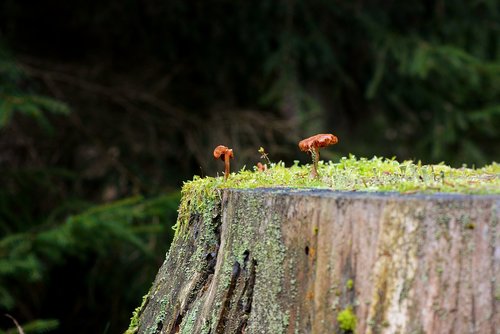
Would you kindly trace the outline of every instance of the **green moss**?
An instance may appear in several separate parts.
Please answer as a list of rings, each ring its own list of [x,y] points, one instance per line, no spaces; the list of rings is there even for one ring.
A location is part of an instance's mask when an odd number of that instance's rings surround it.
[[[340,329],[347,331],[355,332],[357,321],[356,317],[352,310],[352,306],[349,306],[346,308],[338,314],[337,319]]]
[[[131,318],[130,321],[129,327],[124,334],[132,334],[136,333],[139,325],[139,318],[141,311],[145,305],[149,296],[149,291],[147,294],[142,297],[142,301],[141,305],[134,310]]]
[[[346,287],[348,290],[352,290],[354,284],[352,279],[349,279],[346,283]]]
[[[221,177],[208,177],[202,178],[195,176],[192,181],[185,182],[182,191],[182,197],[176,229],[176,236],[180,235],[186,226],[191,214],[198,213],[211,214],[213,207],[220,201],[222,188],[269,188],[273,187],[294,188],[318,188],[342,191],[397,192],[405,194],[420,193],[433,193],[437,192],[471,194],[500,194],[500,164],[493,163],[480,169],[462,168],[456,169],[443,164],[433,165],[424,165],[410,161],[399,162],[395,160],[376,157],[371,159],[359,158],[351,155],[342,159],[338,162],[326,162],[320,160],[318,170],[320,177],[316,179],[310,179],[310,165],[299,166],[297,160],[291,167],[285,167],[284,163],[271,163],[267,171],[262,172],[246,170],[231,174],[227,182]]]

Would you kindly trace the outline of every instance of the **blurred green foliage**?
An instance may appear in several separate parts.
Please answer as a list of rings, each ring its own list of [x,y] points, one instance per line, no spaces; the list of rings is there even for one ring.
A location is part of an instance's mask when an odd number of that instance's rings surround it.
[[[170,226],[174,220],[180,196],[176,193],[171,195],[164,195],[148,199],[134,197],[107,204],[92,207],[78,214],[70,215],[63,223],[50,222],[32,227],[26,230],[8,234],[0,240],[0,307],[7,310],[26,309],[52,317],[60,315],[61,309],[67,309],[63,314],[71,318],[71,312],[79,308],[78,303],[86,302],[96,315],[96,319],[63,319],[66,323],[62,331],[67,332],[75,323],[80,322],[82,330],[92,330],[107,322],[121,323],[126,319],[114,318],[118,315],[106,312],[113,304],[133,306],[138,296],[148,289],[150,282],[156,271],[160,259],[154,254],[163,254],[173,235]],[[65,267],[74,268],[79,266],[85,269],[77,271],[81,277],[76,277],[71,273],[63,274],[63,277],[54,277],[60,269]],[[55,302],[60,303],[59,309],[55,306],[49,313],[40,308]],[[81,287],[82,282],[74,282],[71,278],[85,282],[89,286]],[[54,321],[45,321],[48,326],[54,327]],[[47,330],[39,322],[39,332]],[[1,227],[3,231],[9,228],[2,222]],[[74,291],[76,287],[84,288],[84,291]],[[23,325],[24,329],[30,328],[30,324]],[[113,326],[113,331],[120,329]],[[29,300],[35,296],[36,300]]]
[[[45,96],[30,92],[29,82],[23,72],[16,65],[12,57],[8,54],[7,49],[0,44],[0,128],[4,127],[9,124],[14,112],[22,113],[36,120],[46,131],[51,132],[54,130],[44,115],[44,111],[59,114],[69,114],[69,109],[67,105],[55,99]]]
[[[125,249],[130,248],[123,265],[134,265],[132,259],[136,258],[140,261],[146,261],[153,256],[153,250],[147,243],[150,237],[163,231],[171,238],[170,230],[165,231],[168,219],[172,219],[172,212],[176,211],[179,196],[175,194],[161,196],[150,199],[134,197],[107,204],[92,207],[79,214],[70,216],[61,224],[46,224],[30,230],[16,233],[11,233],[0,240],[0,295],[0,306],[9,309],[16,305],[15,290],[6,282],[18,280],[29,282],[35,282],[40,281],[47,277],[47,272],[53,266],[72,258],[76,261],[94,255],[100,257],[110,256],[120,248]],[[6,230],[9,226],[1,225],[2,230]],[[125,256],[126,253],[114,255]]]
[[[397,156],[399,160],[414,159],[429,163],[484,165],[500,157],[500,4],[494,0],[422,1],[418,2],[295,0],[236,2],[232,1],[119,1],[93,2],[78,0],[72,2],[5,0],[0,2],[0,307],[24,324],[40,319],[59,319],[59,332],[116,332],[127,327],[129,314],[146,291],[171,238],[170,226],[175,222],[178,195],[169,196],[192,174],[213,175],[222,169],[220,162],[212,159],[211,152],[217,144],[230,145],[235,151],[234,169],[253,165],[259,160],[258,147],[263,146],[273,161],[308,160],[297,148],[297,141],[316,132],[333,132],[341,139],[338,146],[321,154],[326,159],[336,159],[351,152],[359,156]],[[9,319],[1,319],[0,328],[13,327]]]
[[[381,124],[390,128],[397,124],[403,128],[407,122],[414,126],[406,126],[409,133],[407,139],[417,144],[412,148],[431,161],[448,160],[455,162],[474,162],[480,164],[486,163],[489,159],[498,157],[498,148],[489,149],[488,141],[498,141],[499,137],[498,127],[500,116],[500,63],[497,59],[489,60],[486,54],[474,55],[457,45],[449,44],[441,44],[437,41],[428,41],[412,36],[392,36],[388,34],[377,47],[379,55],[375,65],[375,72],[366,92],[367,98],[382,102],[395,113],[385,113],[380,119]],[[395,66],[395,75],[384,73],[384,69],[391,63]]]
[[[72,331],[72,326],[79,322],[82,332],[93,332],[97,327],[102,331],[119,331],[128,318],[128,312],[115,309],[121,307],[128,310],[134,306],[137,298],[147,290],[173,234],[170,228],[175,221],[179,197],[179,192],[148,197],[134,196],[103,204],[99,204],[79,194],[66,192],[62,184],[74,182],[78,177],[76,172],[64,167],[20,165],[15,162],[1,164],[0,186],[0,309],[17,315],[24,333],[42,333],[57,330],[62,333]],[[69,109],[65,103],[37,93],[36,81],[30,80],[3,48],[0,53],[0,131],[8,131],[12,119],[16,119],[15,113],[20,113],[26,121],[34,120],[34,125],[42,130],[38,135],[42,138],[51,138],[57,131],[47,116],[51,114],[69,115]],[[95,313],[92,319],[78,319],[78,312]],[[12,324],[6,317],[0,323],[12,328]],[[13,328],[4,333],[17,333],[18,329]],[[121,281],[112,278],[129,278]],[[4,155],[3,159],[9,159],[9,155]]]

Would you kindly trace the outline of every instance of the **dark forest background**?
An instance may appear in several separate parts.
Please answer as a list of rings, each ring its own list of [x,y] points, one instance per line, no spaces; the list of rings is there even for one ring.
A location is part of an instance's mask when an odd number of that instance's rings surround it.
[[[164,257],[172,237],[181,183],[195,175],[215,175],[223,166],[213,160],[212,149],[221,143],[234,148],[236,169],[252,167],[259,159],[258,148],[263,145],[272,161],[308,160],[296,147],[299,139],[322,131],[337,134],[341,142],[321,157],[334,160],[347,153],[370,157],[374,155],[421,160],[425,163],[445,162],[457,166],[480,166],[500,158],[500,4],[497,0],[349,1],[296,0],[262,1],[111,0],[107,1],[76,0],[70,1],[0,0],[0,333],[17,333],[9,313],[22,325],[26,333],[121,333],[126,329],[132,310],[139,305]]]

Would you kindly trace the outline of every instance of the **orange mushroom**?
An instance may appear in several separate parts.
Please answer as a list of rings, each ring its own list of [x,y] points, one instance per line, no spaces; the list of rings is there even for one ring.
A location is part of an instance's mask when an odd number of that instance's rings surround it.
[[[220,158],[225,164],[225,168],[224,177],[226,181],[230,173],[230,158],[234,158],[233,151],[233,150],[228,148],[228,147],[222,145],[218,145],[214,150],[213,154],[215,159],[219,159]]]
[[[318,177],[317,166],[318,168],[319,154],[319,148],[321,148],[336,144],[338,142],[338,138],[332,134],[317,134],[317,135],[307,138],[299,142],[299,147],[301,151],[309,152],[312,156],[313,162],[313,167],[311,173],[311,177],[315,178]]]

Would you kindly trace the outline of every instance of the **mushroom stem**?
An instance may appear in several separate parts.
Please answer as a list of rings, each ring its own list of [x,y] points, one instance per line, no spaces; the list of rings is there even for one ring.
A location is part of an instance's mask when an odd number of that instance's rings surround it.
[[[225,170],[224,175],[224,179],[227,180],[229,176],[230,172],[230,160],[229,154],[225,154],[224,156]]]
[[[317,178],[319,175],[317,170],[318,166],[319,156],[319,148],[315,146],[316,147],[312,147],[310,151],[312,156],[313,161],[313,165],[311,173],[311,177],[313,178]]]

